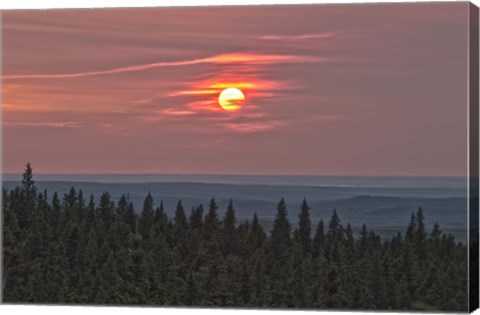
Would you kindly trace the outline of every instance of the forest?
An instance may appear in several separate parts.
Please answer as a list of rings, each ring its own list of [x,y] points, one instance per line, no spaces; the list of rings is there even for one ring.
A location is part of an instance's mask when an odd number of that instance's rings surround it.
[[[107,191],[98,200],[72,188],[63,196],[38,190],[33,179],[32,168],[27,163],[20,186],[9,191],[3,188],[3,302],[8,303],[185,306],[252,308],[427,310],[467,311],[467,245],[457,242],[451,234],[443,233],[438,224],[427,228],[423,208],[414,209],[404,231],[390,238],[383,238],[365,225],[355,233],[349,223],[343,224],[335,209],[325,221],[311,222],[308,200],[299,201],[297,223],[289,222],[285,202],[280,196],[272,231],[264,231],[256,215],[246,222],[236,222],[234,201],[225,209],[218,209],[214,197],[205,209],[202,204],[187,210],[179,200],[172,218],[168,217],[161,201],[157,203],[149,192],[137,213],[126,195],[114,201]]]

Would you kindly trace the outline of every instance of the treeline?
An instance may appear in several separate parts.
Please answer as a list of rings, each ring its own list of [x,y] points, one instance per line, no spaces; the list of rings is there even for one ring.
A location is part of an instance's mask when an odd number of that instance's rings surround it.
[[[462,311],[467,310],[467,247],[461,243],[456,243],[453,235],[442,233],[437,223],[427,232],[422,207],[412,215],[405,232],[385,240],[364,225],[358,235],[354,235],[350,225],[343,226],[335,210],[326,224],[322,221],[312,226],[309,207],[305,199],[299,208],[298,227],[294,229],[288,219],[284,199],[279,202],[272,231],[266,235],[255,214],[251,221],[237,222],[233,202],[221,216],[213,198],[206,210],[200,204],[187,214],[180,200],[173,218],[168,218],[162,203],[155,207],[153,197],[148,193],[139,216],[126,196],[122,196],[116,204],[107,192],[101,195],[98,206],[92,196],[86,200],[81,191],[71,190],[61,198],[55,192],[50,199],[46,192],[39,192],[34,184],[31,167],[28,163],[20,187],[3,193],[4,224],[3,271],[4,301],[10,303],[31,303],[220,306],[279,308],[344,309],[434,309]]]

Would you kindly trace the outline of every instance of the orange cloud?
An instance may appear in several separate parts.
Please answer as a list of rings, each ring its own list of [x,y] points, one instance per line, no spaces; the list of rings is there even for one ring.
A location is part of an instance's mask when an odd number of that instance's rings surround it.
[[[169,94],[169,96],[173,96],[190,95],[202,95],[217,94],[219,90],[215,90],[211,89],[213,90],[194,90],[180,91]]]
[[[215,60],[217,66],[209,70],[209,78],[183,83],[181,88],[167,95],[173,98],[170,106],[162,110],[163,118],[179,119],[184,120],[192,119],[193,114],[196,120],[202,120],[210,124],[228,131],[240,133],[263,132],[274,129],[282,125],[275,117],[266,115],[264,106],[277,96],[280,91],[299,88],[298,83],[275,79],[269,74],[271,70],[264,65],[291,62],[309,62],[315,60],[311,58],[282,55],[227,54],[229,55],[218,55]],[[232,88],[240,89],[245,96],[245,105],[235,113],[225,113],[218,102],[218,98],[223,89]]]
[[[219,75],[218,77],[189,83],[187,89],[178,91],[170,94],[173,97],[186,97],[184,105],[177,105],[175,109],[170,109],[167,111],[163,111],[164,114],[177,116],[174,113],[179,110],[186,109],[197,112],[202,112],[223,111],[218,103],[218,95],[225,89],[233,87],[239,89],[245,94],[248,105],[242,111],[247,113],[258,108],[252,104],[266,97],[270,97],[274,95],[273,91],[282,88],[283,84],[276,82],[254,78],[250,78],[249,81],[240,80],[236,80],[228,76],[226,77]]]

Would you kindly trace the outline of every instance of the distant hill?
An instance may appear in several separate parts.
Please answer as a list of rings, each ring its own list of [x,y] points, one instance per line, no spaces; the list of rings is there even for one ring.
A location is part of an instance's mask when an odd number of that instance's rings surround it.
[[[140,212],[146,193],[151,192],[157,205],[162,200],[169,215],[173,215],[177,201],[181,199],[188,214],[192,207],[201,203],[207,205],[211,197],[215,197],[219,206],[219,213],[223,215],[229,200],[233,199],[238,221],[250,220],[255,212],[258,215],[261,223],[267,231],[271,229],[278,201],[283,197],[286,201],[291,222],[296,225],[298,212],[302,199],[306,197],[311,208],[312,221],[315,226],[322,217],[327,223],[335,207],[343,223],[350,222],[354,231],[358,231],[364,222],[384,236],[391,236],[407,225],[411,213],[421,206],[425,209],[427,229],[437,221],[443,230],[452,234],[459,240],[466,241],[467,207],[466,190],[441,187],[435,188],[356,187],[273,185],[229,184],[189,183],[106,183],[47,181],[37,181],[37,185],[40,190],[46,189],[51,196],[55,190],[61,194],[66,193],[72,186],[83,191],[85,198],[92,194],[97,198],[107,190],[116,201],[124,193],[134,203],[136,211]],[[8,189],[18,186],[18,182],[7,181],[2,184]]]

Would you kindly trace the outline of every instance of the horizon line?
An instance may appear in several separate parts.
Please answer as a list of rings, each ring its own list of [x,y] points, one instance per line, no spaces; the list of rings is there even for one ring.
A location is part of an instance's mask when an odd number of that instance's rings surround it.
[[[57,176],[68,175],[79,176],[83,175],[88,176],[92,175],[99,176],[136,176],[140,175],[145,176],[165,176],[163,175],[172,176],[221,176],[258,177],[331,177],[366,177],[385,178],[389,177],[408,178],[469,178],[469,175],[410,175],[412,174],[404,175],[360,175],[344,174],[338,175],[316,174],[256,174],[214,173],[146,173],[142,172],[134,173],[96,173],[92,172],[78,173],[71,173],[67,172],[63,173],[33,172],[33,176],[40,175],[50,175]],[[6,172],[8,173],[1,172],[0,175],[2,177],[6,175],[11,176],[22,175],[23,172],[14,173]]]

